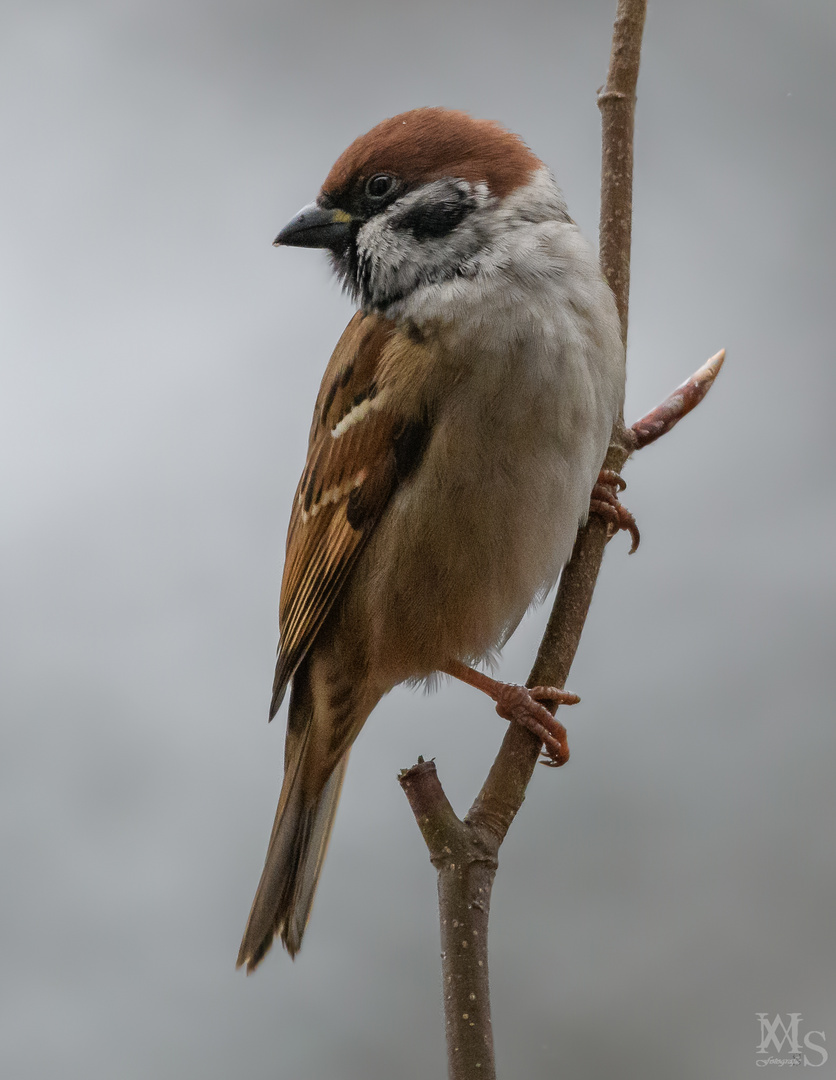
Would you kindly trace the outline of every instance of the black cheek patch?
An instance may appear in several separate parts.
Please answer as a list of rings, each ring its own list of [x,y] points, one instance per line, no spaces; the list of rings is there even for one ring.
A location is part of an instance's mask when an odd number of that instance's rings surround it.
[[[468,194],[461,192],[439,202],[429,203],[418,203],[407,211],[398,223],[399,227],[410,231],[416,240],[420,241],[425,239],[443,237],[455,229],[474,207],[474,202]]]

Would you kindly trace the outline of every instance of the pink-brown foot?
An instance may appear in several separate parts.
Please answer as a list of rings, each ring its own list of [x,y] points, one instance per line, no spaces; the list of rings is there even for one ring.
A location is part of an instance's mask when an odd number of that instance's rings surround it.
[[[520,724],[541,740],[547,756],[546,763],[555,767],[565,764],[569,757],[569,752],[566,729],[542,702],[547,701],[555,706],[561,704],[575,704],[580,700],[577,695],[565,692],[553,687],[537,687],[530,689],[517,684],[497,683],[496,712],[510,722]]]
[[[520,724],[541,740],[547,753],[546,763],[553,766],[560,766],[568,760],[569,754],[566,729],[542,702],[550,703],[552,710],[562,704],[570,705],[578,703],[580,699],[577,695],[552,687],[537,687],[530,689],[523,686],[501,682],[456,660],[450,660],[442,670],[448,674],[484,692],[495,701],[497,713],[508,721]]]
[[[590,502],[590,513],[594,513],[603,518],[607,524],[609,538],[622,530],[629,532],[632,540],[630,555],[636,551],[640,542],[640,533],[634,517],[619,501],[618,493],[626,488],[626,484],[619,474],[609,469],[602,469],[592,492]]]

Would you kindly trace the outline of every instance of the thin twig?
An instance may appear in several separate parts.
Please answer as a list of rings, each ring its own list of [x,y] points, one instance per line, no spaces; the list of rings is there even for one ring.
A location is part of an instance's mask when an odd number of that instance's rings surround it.
[[[628,320],[632,215],[633,138],[636,95],[642,38],[647,6],[646,0],[618,0],[607,79],[597,98],[602,117],[602,172],[599,238],[600,260],[603,272],[615,296],[621,321],[622,339],[626,347]]]
[[[687,380],[680,385],[666,400],[641,419],[632,425],[631,430],[634,437],[635,449],[639,449],[650,444],[669,431],[703,399],[711,387],[725,360],[725,349],[721,349]]]

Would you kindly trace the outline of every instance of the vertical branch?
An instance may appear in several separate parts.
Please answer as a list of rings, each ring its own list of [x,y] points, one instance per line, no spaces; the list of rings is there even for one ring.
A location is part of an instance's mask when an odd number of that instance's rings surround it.
[[[541,747],[537,738],[517,724],[510,724],[489,775],[463,822],[457,817],[442,789],[433,763],[421,760],[399,778],[437,870],[441,930],[445,1020],[449,1080],[496,1080],[490,1012],[487,954],[489,905],[499,848],[524,799]],[[618,0],[607,82],[598,95],[603,131],[600,249],[601,268],[616,297],[624,343],[627,337],[630,264],[634,107],[647,0]],[[528,684],[564,687],[584,627],[609,534],[603,520],[593,516],[579,533],[572,557],[562,574],[555,602]],[[605,466],[619,472],[632,452],[665,433],[703,398],[718,372],[724,356],[720,353],[633,428],[625,429],[622,417],[617,420]]]
[[[615,296],[621,323],[622,339],[626,347],[628,323],[632,214],[633,141],[636,94],[642,36],[646,13],[646,0],[619,0],[617,10],[607,80],[597,98],[602,117],[602,178],[599,245],[601,268]]]

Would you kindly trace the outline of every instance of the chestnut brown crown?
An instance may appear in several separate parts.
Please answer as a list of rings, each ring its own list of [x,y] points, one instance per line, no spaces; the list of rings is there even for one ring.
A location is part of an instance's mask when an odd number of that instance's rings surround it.
[[[524,183],[542,163],[519,137],[493,121],[475,119],[464,112],[438,107],[427,107],[412,110],[387,119],[353,141],[334,164],[322,187],[322,197],[336,199],[361,189],[377,173],[395,175],[408,187],[447,177],[454,177],[474,184],[484,182],[494,196],[502,198]]]

